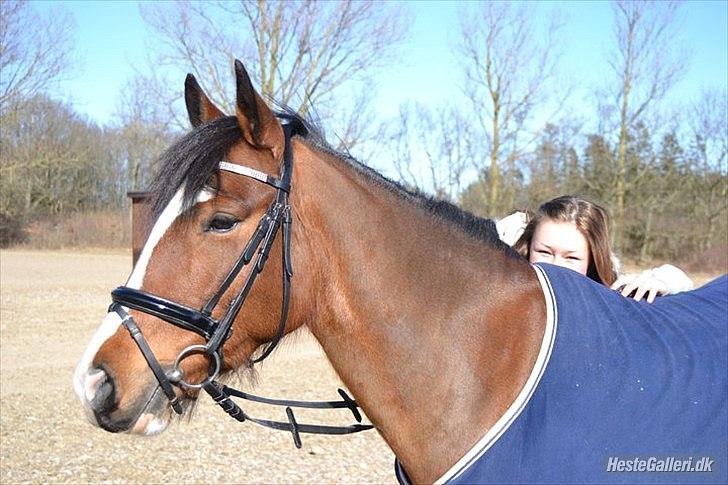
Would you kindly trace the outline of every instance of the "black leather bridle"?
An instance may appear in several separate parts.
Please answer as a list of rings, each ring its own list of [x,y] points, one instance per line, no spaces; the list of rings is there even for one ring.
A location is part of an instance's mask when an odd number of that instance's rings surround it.
[[[257,277],[263,270],[278,232],[282,229],[282,261],[283,295],[280,318],[275,336],[252,363],[257,363],[268,357],[284,335],[290,298],[292,270],[290,249],[292,220],[289,200],[293,163],[291,136],[305,132],[305,128],[295,118],[285,115],[278,115],[282,122],[285,141],[281,178],[275,178],[251,168],[222,161],[218,169],[252,178],[276,189],[276,195],[236,262],[211,298],[198,310],[140,290],[122,286],[111,292],[112,303],[109,309],[119,315],[122,323],[136,343],[175,412],[182,415],[183,407],[173,388],[204,389],[229,415],[241,422],[248,420],[263,426],[291,432],[296,446],[301,447],[300,433],[333,434],[346,434],[372,429],[372,425],[360,424],[362,419],[355,401],[342,389],[338,390],[342,400],[317,402],[279,400],[260,397],[227,387],[216,381],[223,364],[222,347],[231,334],[233,324],[245,301]],[[133,309],[159,318],[178,327],[197,333],[205,339],[206,344],[189,346],[180,352],[170,370],[165,370],[159,362],[127,309]],[[358,423],[342,427],[297,423],[291,407],[316,408],[348,408]],[[232,396],[258,402],[286,407],[287,422],[272,421],[250,417],[229,398]],[[181,366],[182,360],[194,354],[203,354],[211,360],[208,375],[202,382],[194,384],[185,381]],[[223,315],[216,321],[211,313],[244,267],[248,266],[252,261],[253,265],[241,289],[233,299]]]

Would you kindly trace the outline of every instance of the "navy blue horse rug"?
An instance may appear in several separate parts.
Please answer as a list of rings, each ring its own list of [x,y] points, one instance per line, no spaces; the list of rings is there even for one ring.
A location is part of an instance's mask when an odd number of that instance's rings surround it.
[[[653,303],[637,302],[568,269],[546,264],[535,266],[546,295],[550,315],[542,349],[530,380],[506,414],[439,482],[464,483],[728,483],[728,419],[726,409],[728,390],[728,276],[724,276],[693,291],[659,298]]]

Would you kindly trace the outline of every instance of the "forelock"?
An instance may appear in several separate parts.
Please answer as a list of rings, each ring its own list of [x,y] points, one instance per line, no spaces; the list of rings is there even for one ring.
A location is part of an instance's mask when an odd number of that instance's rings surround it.
[[[184,185],[183,212],[194,205],[196,196],[208,183],[216,173],[219,162],[224,159],[234,144],[243,139],[236,116],[229,116],[210,121],[199,126],[181,138],[162,154],[158,161],[158,174],[151,187],[154,218],[158,217],[174,196],[178,189]]]

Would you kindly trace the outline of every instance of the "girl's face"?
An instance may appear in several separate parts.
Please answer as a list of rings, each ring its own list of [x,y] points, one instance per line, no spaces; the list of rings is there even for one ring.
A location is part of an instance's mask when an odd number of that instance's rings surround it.
[[[586,275],[588,270],[590,258],[590,250],[587,240],[573,222],[556,222],[546,218],[539,223],[534,232],[529,248],[529,259],[531,263],[544,262],[565,267]]]

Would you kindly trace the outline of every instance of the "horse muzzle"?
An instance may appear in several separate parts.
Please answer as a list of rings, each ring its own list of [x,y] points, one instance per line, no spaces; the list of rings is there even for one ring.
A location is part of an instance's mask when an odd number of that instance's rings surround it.
[[[117,385],[114,379],[103,368],[93,368],[84,373],[77,372],[74,382],[78,396],[85,410],[87,418],[92,424],[112,433],[125,432],[142,435],[152,435],[157,434],[165,430],[171,419],[171,411],[169,407],[167,398],[154,382],[150,382],[145,388],[150,389],[146,394],[134,400],[132,404],[121,408]]]
[[[167,405],[169,401],[149,372],[147,366],[143,366],[143,372],[126,371],[134,375],[133,381],[121,384],[112,367],[116,364],[110,362],[106,363],[97,361],[98,355],[106,345],[118,346],[111,339],[122,325],[121,319],[117,313],[111,311],[106,317],[97,331],[75,370],[73,378],[74,390],[83,407],[87,420],[92,424],[111,432],[128,432],[145,435],[156,434],[165,429],[170,419],[171,411]]]

